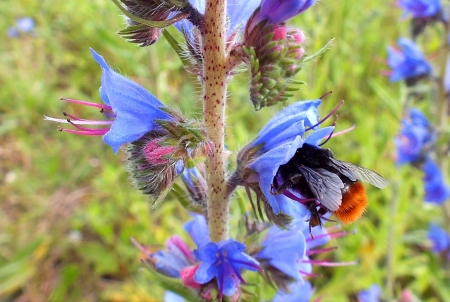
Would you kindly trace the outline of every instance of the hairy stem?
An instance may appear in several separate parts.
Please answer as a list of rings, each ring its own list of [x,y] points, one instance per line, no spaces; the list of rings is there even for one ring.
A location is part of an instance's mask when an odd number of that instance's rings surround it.
[[[217,242],[223,240],[228,239],[228,230],[229,200],[227,194],[227,189],[225,179],[224,135],[227,80],[225,41],[226,33],[226,0],[208,0],[206,3],[205,20],[204,27],[202,34],[203,60],[203,117],[208,137],[214,144],[213,151],[206,161],[206,171],[208,190],[207,210],[209,231],[211,241]]]

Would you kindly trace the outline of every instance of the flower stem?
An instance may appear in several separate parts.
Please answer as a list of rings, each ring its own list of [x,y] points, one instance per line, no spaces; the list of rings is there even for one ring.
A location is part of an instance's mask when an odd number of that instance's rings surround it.
[[[227,79],[225,43],[226,31],[226,0],[206,0],[205,22],[202,34],[203,43],[203,117],[206,130],[209,139],[215,144],[212,152],[206,161],[206,174],[208,189],[207,212],[210,235],[210,241],[217,242],[228,238],[229,199],[227,197],[227,191],[225,179],[224,135],[226,95],[227,87]]]

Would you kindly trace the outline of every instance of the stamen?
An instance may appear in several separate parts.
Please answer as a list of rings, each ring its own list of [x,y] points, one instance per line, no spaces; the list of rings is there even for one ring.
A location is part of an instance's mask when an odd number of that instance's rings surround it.
[[[83,125],[97,125],[101,126],[104,125],[108,126],[114,123],[112,122],[114,121],[101,121],[93,120],[77,119],[68,121],[68,119],[60,119],[49,117],[44,115],[44,120],[60,123],[70,124]]]
[[[334,128],[330,134],[328,136],[325,141],[318,145],[319,146],[321,147],[322,146],[328,142],[331,138],[334,132],[335,128]],[[334,121],[333,122],[332,126],[335,127],[336,125],[336,123],[338,116],[336,116]]]
[[[71,119],[76,120],[84,120],[82,119],[78,118],[72,115],[67,113],[68,112],[63,111],[63,115]]]
[[[319,274],[310,273],[300,270],[298,271],[303,275],[307,276],[308,277],[320,277],[323,275]]]
[[[329,91],[327,92],[320,97],[318,98],[321,100],[325,97],[332,93],[332,91]]]
[[[356,125],[354,125],[350,127],[341,131],[334,133],[332,133],[331,137],[334,137],[344,134],[353,130],[356,128]]]
[[[78,104],[84,105],[86,106],[100,108],[105,109],[112,110],[112,107],[110,106],[105,105],[96,103],[89,102],[77,100],[64,98],[60,98],[60,100],[61,100]]]
[[[68,124],[69,123],[76,128],[84,131],[101,130],[103,129],[95,129],[78,126],[80,125],[74,122],[69,119],[67,119]],[[110,129],[108,128],[104,128],[108,130]]]
[[[340,107],[344,104],[344,100],[342,100],[331,112],[322,119],[320,120],[314,125],[304,130],[307,131],[308,131],[316,127],[322,123],[335,113],[339,108]]]
[[[98,136],[106,134],[109,130],[110,129],[102,129],[85,131],[69,129],[63,128],[58,126],[58,131],[71,133],[73,134],[89,136]]]

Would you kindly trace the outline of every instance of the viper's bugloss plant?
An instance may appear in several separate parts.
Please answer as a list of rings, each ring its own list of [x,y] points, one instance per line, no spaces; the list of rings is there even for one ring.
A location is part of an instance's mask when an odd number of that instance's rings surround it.
[[[169,0],[153,1],[131,0],[112,0],[125,16],[127,26],[118,34],[130,42],[146,48],[164,37],[178,55],[187,71],[195,75],[202,88],[202,120],[189,119],[176,108],[169,106],[171,99],[160,100],[140,85],[114,71],[101,55],[90,50],[102,73],[100,92],[101,104],[63,98],[67,102],[98,108],[103,116],[100,120],[85,119],[64,112],[65,119],[45,118],[51,121],[68,124],[74,128],[59,128],[60,131],[89,136],[101,136],[116,154],[123,148],[128,153],[125,160],[133,182],[137,189],[150,196],[153,207],[159,205],[172,190],[182,206],[190,211],[194,219],[183,227],[192,239],[192,245],[174,233],[167,241],[165,249],[154,249],[131,240],[142,253],[143,260],[159,284],[167,290],[166,295],[175,299],[182,297],[192,301],[211,301],[264,300],[264,296],[254,286],[255,282],[274,285],[274,301],[306,301],[312,296],[313,286],[305,280],[319,276],[313,272],[315,266],[338,266],[356,263],[333,261],[314,255],[330,253],[335,247],[322,247],[329,239],[345,236],[346,232],[322,226],[335,217],[345,223],[353,222],[366,211],[368,198],[361,181],[369,182],[382,189],[389,183],[374,171],[335,159],[333,153],[322,146],[334,136],[351,131],[353,127],[334,133],[336,122],[328,122],[342,103],[320,120],[319,107],[323,98],[286,104],[303,82],[295,79],[302,66],[324,52],[332,41],[311,55],[307,49],[305,29],[288,26],[290,18],[300,17],[313,7],[314,0],[279,1],[275,0],[236,1]],[[232,158],[225,142],[227,86],[234,74],[243,71],[243,66],[249,71],[249,100],[256,111],[275,105],[285,106],[259,132],[254,140],[247,144]],[[420,66],[411,71],[411,57],[408,52],[403,58],[395,57],[397,78],[416,77],[430,74]],[[230,209],[239,186],[246,190],[248,199],[240,201],[239,225],[230,229]],[[173,25],[178,31],[166,30]]]

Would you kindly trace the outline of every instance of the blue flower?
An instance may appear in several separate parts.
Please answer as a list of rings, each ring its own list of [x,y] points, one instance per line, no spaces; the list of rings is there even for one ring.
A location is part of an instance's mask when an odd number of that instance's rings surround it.
[[[155,119],[171,119],[172,117],[161,109],[165,106],[149,92],[141,86],[127,78],[112,70],[103,58],[92,49],[91,50],[92,55],[102,69],[102,77],[100,91],[100,95],[104,103],[112,108],[115,115],[115,119],[111,126],[110,130],[104,135],[103,140],[112,147],[114,152],[117,152],[121,145],[138,140],[147,133],[160,127],[155,123]]]
[[[408,164],[413,164],[421,160],[424,156],[425,151],[423,150],[434,141],[429,122],[424,114],[419,110],[414,108],[409,111],[409,117],[402,120],[402,127],[399,135],[395,138],[394,142],[397,148],[397,165]]]
[[[419,49],[411,40],[404,38],[400,38],[397,42],[401,50],[396,49],[392,47],[388,47],[388,64],[392,69],[392,73],[389,79],[393,82],[401,80],[412,80],[417,78],[421,76],[425,76],[431,73],[431,67]]]
[[[241,269],[247,269],[252,271],[256,271],[260,270],[259,263],[254,259],[242,251],[247,247],[243,244],[233,240],[226,240],[218,243],[210,242],[201,246],[196,250],[194,250],[194,255],[197,260],[202,261],[194,277],[195,281],[201,284],[205,284],[215,278],[216,280],[219,292],[219,298],[221,299],[223,295],[231,296],[239,289],[239,285],[241,282],[245,284],[245,282],[241,275]]]
[[[311,283],[307,281],[300,281],[292,283],[288,286],[288,292],[278,291],[274,298],[271,302],[306,302],[310,301],[310,299],[313,293],[313,289]]]
[[[359,293],[358,296],[358,301],[361,302],[377,302],[379,301],[379,297],[381,293],[381,289],[380,286],[375,284],[376,285],[372,285],[368,290],[364,290]]]
[[[328,137],[333,131],[335,127],[326,127],[319,130],[317,126],[318,120],[318,115],[317,108],[320,104],[321,100],[313,100],[295,103],[285,108],[274,116],[260,132],[255,140],[246,147],[243,151],[254,148],[260,148],[255,156],[255,160],[247,166],[256,172],[260,188],[275,214],[282,212],[293,217],[304,217],[308,214],[306,208],[295,201],[282,194],[276,195],[271,192],[274,179],[280,167],[290,161],[298,149],[302,147],[304,143],[317,146],[322,139]],[[311,134],[305,138],[305,132],[313,130]]]
[[[263,0],[261,4],[261,9],[259,13],[259,20],[267,19],[269,23],[276,24],[282,23],[295,16],[301,13],[307,9],[315,3],[315,0]]]
[[[450,238],[446,231],[437,225],[433,223],[430,223],[429,228],[428,235],[428,239],[430,239],[433,245],[431,250],[435,253],[440,253],[445,251],[449,249],[450,247]]]
[[[423,165],[422,169],[424,173],[424,186],[425,194],[424,201],[432,203],[441,204],[445,202],[450,196],[450,188],[446,185],[441,171],[438,165],[431,159],[427,159]]]
[[[270,271],[270,267],[273,267],[282,272],[286,275],[298,281],[304,280],[302,278],[301,272],[305,272],[310,273],[310,268],[302,268],[302,260],[306,255],[306,239],[302,231],[296,228],[292,228],[291,230],[282,230],[276,226],[272,226],[261,244],[262,250],[254,256],[262,263],[267,262],[267,267],[263,270]]]
[[[69,99],[61,99],[71,102],[92,107],[100,108],[108,120],[98,121],[81,119],[67,114],[68,119],[58,119],[46,117],[47,120],[63,123],[70,123],[79,130],[60,128],[61,131],[84,135],[103,135],[103,139],[105,143],[112,147],[115,154],[123,144],[134,142],[153,130],[160,130],[162,129],[154,120],[172,120],[175,118],[162,110],[165,106],[148,91],[141,86],[127,78],[112,70],[102,56],[91,49],[91,53],[96,61],[102,69],[102,75],[100,91],[100,96],[105,105]],[[79,125],[102,126],[105,128],[92,128],[82,127]]]
[[[442,10],[440,0],[398,0],[398,5],[403,9],[405,14],[409,14],[416,18],[423,18],[432,17],[438,14]]]
[[[196,245],[199,246],[201,245],[209,242],[209,234],[207,222],[204,216],[199,214],[190,214],[192,215],[194,219],[186,223],[185,222],[184,228],[185,230],[190,236],[193,240]]]

